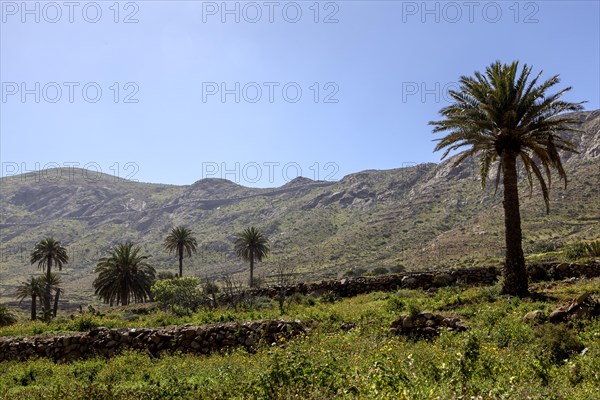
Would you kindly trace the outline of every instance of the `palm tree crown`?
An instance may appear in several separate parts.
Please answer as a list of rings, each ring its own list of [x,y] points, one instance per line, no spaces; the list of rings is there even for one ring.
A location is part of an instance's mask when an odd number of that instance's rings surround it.
[[[192,231],[188,228],[181,226],[173,227],[163,244],[164,248],[170,252],[176,252],[179,258],[179,276],[182,277],[182,270],[184,253],[191,257],[197,250],[197,241]]]
[[[582,109],[581,103],[572,103],[560,100],[561,96],[572,88],[568,87],[553,94],[547,94],[548,89],[559,83],[558,75],[538,84],[542,72],[530,80],[532,68],[524,65],[519,74],[518,61],[506,66],[498,61],[486,68],[485,73],[475,72],[474,77],[461,76],[459,89],[448,91],[454,103],[440,110],[444,120],[430,122],[434,127],[434,132],[449,132],[441,139],[434,150],[446,149],[443,159],[452,151],[465,147],[469,147],[457,155],[455,166],[471,156],[478,156],[482,186],[485,186],[491,166],[495,161],[499,161],[496,179],[496,188],[503,177],[506,236],[505,293],[523,295],[528,293],[522,245],[516,163],[520,158],[526,173],[531,195],[534,177],[539,181],[547,212],[549,212],[549,196],[548,191],[551,181],[551,169],[555,169],[566,185],[567,179],[558,150],[575,151],[574,144],[560,136],[560,132],[579,132],[573,127],[578,121],[563,113],[569,111],[578,111]]]
[[[51,237],[43,239],[35,245],[34,249],[31,253],[30,258],[31,265],[37,263],[42,270],[46,270],[47,276],[50,276],[52,265],[55,264],[61,271],[63,265],[68,263],[69,258],[65,247],[62,246],[60,242]]]
[[[155,279],[155,269],[145,261],[150,257],[140,254],[141,250],[140,246],[135,246],[130,242],[116,244],[114,248],[109,251],[109,255],[100,259],[95,270],[99,274],[94,283],[95,293],[106,303],[120,305],[118,304],[127,305],[132,298],[134,302],[144,301],[150,297],[150,289]]]
[[[261,231],[252,226],[253,227],[246,228],[241,234],[237,235],[235,243],[235,252],[238,257],[245,261],[250,261],[250,286],[254,286],[253,274],[254,264],[254,260],[261,261],[266,257],[270,250],[268,238],[263,235]]]

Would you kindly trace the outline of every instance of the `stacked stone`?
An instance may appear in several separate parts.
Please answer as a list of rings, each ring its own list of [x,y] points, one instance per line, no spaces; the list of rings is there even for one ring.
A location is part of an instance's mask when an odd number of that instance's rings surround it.
[[[549,272],[552,279],[559,280],[576,277],[575,278],[583,277],[590,278],[600,276],[600,262],[594,261],[587,264],[567,263],[552,264],[548,266]]]
[[[98,328],[86,333],[45,337],[17,338],[0,338],[0,361],[16,359],[23,360],[36,356],[51,358],[57,361],[68,361],[97,355],[111,357],[123,349],[127,348],[145,351],[154,356],[177,351],[199,354],[206,354],[226,348],[241,347],[251,350],[259,343],[273,344],[303,333],[304,329],[300,321],[274,320],[263,320],[240,323],[230,323],[201,326],[187,326],[156,329],[147,328],[137,329],[116,329]]]
[[[389,332],[395,335],[402,335],[414,338],[430,338],[437,337],[440,332],[440,328],[445,328],[454,331],[461,332],[466,330],[466,327],[458,317],[454,316],[445,316],[437,314],[433,314],[428,312],[422,312],[414,316],[408,315],[404,315],[392,322]]]
[[[319,296],[328,293],[341,297],[351,297],[361,294],[379,291],[393,291],[401,288],[416,289],[427,289],[443,287],[458,283],[472,285],[491,285],[497,282],[498,278],[501,274],[501,269],[494,267],[473,267],[461,269],[452,269],[440,272],[426,272],[402,274],[395,274],[373,277],[346,278],[337,280],[325,280],[313,283],[302,283],[286,286],[272,286],[254,289],[250,293],[251,295],[275,298],[283,291],[288,296],[296,293],[307,295]],[[531,281],[556,280],[577,277],[595,277],[600,276],[600,263],[594,261],[588,264],[562,263],[551,263],[539,265],[532,265],[527,268]]]
[[[419,288],[426,289],[447,286],[458,282],[475,285],[493,284],[501,273],[496,267],[475,267],[463,269],[452,269],[446,272],[429,272],[387,275],[374,277],[365,277],[347,278],[336,280],[325,280],[313,283],[301,283],[284,287],[275,286],[253,289],[250,294],[257,296],[264,296],[274,298],[279,296],[282,291],[288,296],[295,293],[318,296],[327,293],[335,294],[340,297],[351,297],[356,295],[378,291],[392,291],[401,288],[415,289]]]

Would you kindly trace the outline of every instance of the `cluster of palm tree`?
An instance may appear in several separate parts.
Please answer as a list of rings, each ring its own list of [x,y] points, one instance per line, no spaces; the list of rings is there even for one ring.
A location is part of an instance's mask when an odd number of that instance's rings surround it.
[[[243,230],[240,234],[236,235],[235,245],[234,249],[236,254],[240,259],[250,262],[250,273],[249,286],[253,287],[255,283],[253,275],[254,271],[254,261],[264,261],[270,250],[269,241],[267,237],[258,229],[252,226]],[[182,277],[183,271],[183,258],[186,253],[190,258],[197,250],[197,241],[192,231],[188,228],[181,226],[175,226],[171,231],[163,243],[165,250],[176,253],[179,261],[179,277]]]
[[[32,301],[31,306],[31,320],[37,319],[37,301],[39,300],[42,312],[43,319],[46,320],[57,314],[58,305],[60,296],[63,292],[60,278],[56,274],[52,272],[52,266],[55,265],[61,270],[63,265],[68,263],[69,259],[66,248],[58,241],[51,237],[40,240],[35,246],[30,256],[31,265],[37,263],[38,267],[44,271],[46,275],[41,275],[37,277],[31,276],[29,281],[24,281],[17,289],[17,299],[21,302],[26,298],[31,297]],[[52,298],[53,303],[51,308]]]
[[[143,302],[151,298],[151,287],[156,279],[156,270],[148,262],[149,256],[143,254],[141,247],[129,242],[118,243],[109,250],[107,255],[98,261],[95,271],[98,275],[93,284],[96,295],[108,305],[127,305],[131,302]],[[63,265],[68,263],[69,259],[65,248],[53,238],[49,237],[42,240],[37,244],[31,254],[31,264],[37,263],[39,267],[45,271],[45,275],[30,278],[17,288],[17,299],[21,302],[27,298],[31,298],[31,320],[37,319],[37,304],[39,300],[43,315],[47,317],[56,316],[60,296],[63,292],[60,286],[61,280],[51,269],[56,265],[61,271]],[[242,259],[250,262],[250,286],[254,286],[253,272],[255,261],[262,261],[270,250],[268,240],[258,228],[250,227],[237,236],[235,243],[235,252]],[[170,253],[175,252],[179,262],[179,277],[183,277],[183,259],[186,254],[190,258],[198,249],[197,240],[190,229],[182,226],[175,226],[164,240],[163,247]],[[54,296],[53,308],[51,308],[52,296]]]
[[[100,259],[96,268],[98,276],[94,282],[95,294],[106,303],[113,305],[126,305],[132,302],[145,301],[151,297],[150,289],[156,278],[156,270],[147,263],[149,256],[141,254],[141,248],[129,242],[118,244],[111,249],[108,256]],[[254,262],[263,260],[269,252],[268,240],[257,228],[249,227],[236,237],[235,248],[236,254],[242,259],[250,262],[250,287],[254,285],[253,274]],[[176,252],[179,263],[179,277],[183,277],[183,259],[186,254],[189,258],[197,252],[198,244],[195,235],[189,228],[182,226],[177,226],[172,229],[163,242],[164,249],[170,253]]]

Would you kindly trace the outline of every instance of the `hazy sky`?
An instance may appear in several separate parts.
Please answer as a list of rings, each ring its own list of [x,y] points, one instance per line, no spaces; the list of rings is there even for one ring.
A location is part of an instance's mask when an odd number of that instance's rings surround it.
[[[340,179],[346,174],[368,169],[386,169],[439,160],[427,122],[438,118],[438,110],[447,104],[446,92],[461,75],[469,75],[497,60],[507,62],[518,60],[544,70],[544,77],[561,74],[561,87],[574,86],[566,99],[574,101],[588,100],[587,110],[600,108],[600,10],[598,1],[459,1],[455,2],[365,1],[262,1],[252,2],[150,1],[118,2],[112,1],[90,2],[1,1],[1,148],[2,176],[55,166],[71,165],[146,182],[189,184],[204,177],[223,177],[247,186],[276,187],[300,174],[313,179]]]

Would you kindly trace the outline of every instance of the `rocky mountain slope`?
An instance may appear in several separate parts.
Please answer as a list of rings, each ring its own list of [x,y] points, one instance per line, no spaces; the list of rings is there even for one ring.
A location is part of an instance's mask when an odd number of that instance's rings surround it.
[[[38,270],[29,264],[29,252],[40,238],[52,235],[68,247],[71,261],[61,273],[70,303],[89,302],[92,297],[93,268],[98,258],[116,241],[132,240],[144,246],[157,270],[176,270],[176,258],[162,250],[161,242],[173,225],[183,224],[195,230],[201,248],[197,255],[184,263],[185,274],[216,277],[223,273],[242,273],[247,265],[235,259],[232,251],[234,235],[250,224],[262,228],[272,240],[273,254],[269,261],[258,267],[258,274],[266,273],[274,263],[282,262],[293,267],[306,280],[334,276],[354,268],[391,267],[401,265],[409,269],[435,269],[449,265],[469,265],[472,259],[502,256],[503,236],[501,188],[496,195],[492,184],[482,191],[475,161],[452,168],[453,159],[437,164],[426,164],[390,170],[369,170],[349,175],[335,183],[298,178],[277,189],[247,188],[222,179],[204,179],[188,186],[180,186],[134,182],[79,169],[58,169],[2,178],[0,185],[0,301],[13,299],[15,286]],[[547,243],[600,237],[600,110],[577,113],[583,133],[572,137],[578,144],[579,154],[565,155],[565,167],[570,180],[567,190],[555,183],[551,191],[551,214],[547,216],[537,187],[530,200],[522,190],[524,245],[528,253]]]

